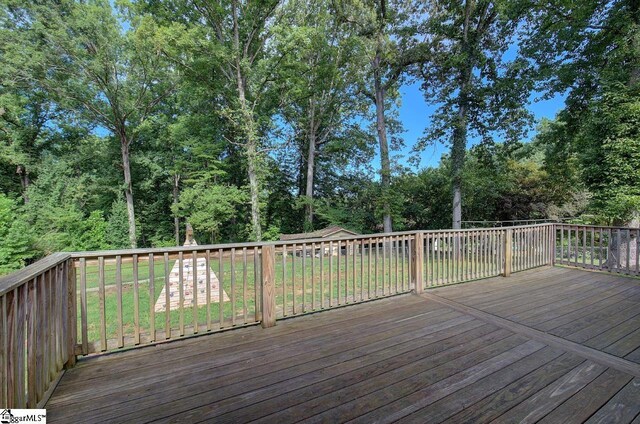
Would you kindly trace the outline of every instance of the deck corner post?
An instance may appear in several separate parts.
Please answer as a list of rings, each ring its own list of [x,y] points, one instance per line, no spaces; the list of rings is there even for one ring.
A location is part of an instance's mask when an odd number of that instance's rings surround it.
[[[67,323],[64,324],[67,326],[67,339],[66,343],[67,357],[67,361],[65,364],[65,368],[71,368],[75,366],[76,362],[77,327],[77,291],[76,272],[74,259],[68,259],[66,265],[68,267],[67,278]]]
[[[412,267],[413,265],[412,273],[414,286],[413,291],[418,294],[423,292],[424,290],[423,271],[424,267],[424,235],[420,232],[415,233],[415,239],[412,248]]]
[[[503,277],[509,277],[511,273],[512,257],[512,247],[513,233],[513,229],[507,228],[504,232],[504,237],[505,237],[503,245],[504,247],[503,258],[504,256],[504,266]]]
[[[275,249],[273,245],[266,245],[261,247],[261,266],[262,270],[261,275],[261,288],[262,294],[261,298],[262,314],[262,328],[269,328],[276,325],[276,303],[275,280]]]

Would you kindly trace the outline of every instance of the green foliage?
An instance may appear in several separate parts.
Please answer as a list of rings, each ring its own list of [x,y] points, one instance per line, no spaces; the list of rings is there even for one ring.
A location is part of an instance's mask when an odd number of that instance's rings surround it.
[[[247,201],[247,197],[245,192],[235,187],[197,183],[192,187],[183,190],[180,196],[180,201],[174,206],[174,213],[183,218],[193,226],[194,230],[210,235],[212,240],[216,240],[220,235],[222,226],[229,223],[232,219],[236,218],[238,213],[237,206]]]
[[[640,143],[640,92],[621,86],[616,86],[603,94],[602,98],[592,103],[589,109],[589,119],[585,124],[582,131],[577,137],[576,143],[579,149],[579,157],[584,181],[594,194],[593,199],[594,212],[608,222],[622,224],[638,217],[640,213]]]
[[[121,199],[117,199],[112,204],[108,215],[108,219],[106,223],[106,240],[110,248],[118,249],[127,248],[128,246],[128,232],[129,230],[128,223],[127,204]]]
[[[522,2],[528,8],[527,23],[523,28],[521,53],[529,62],[539,88],[544,90],[546,95],[567,91],[566,107],[558,116],[557,121],[546,125],[541,139],[548,147],[548,161],[550,172],[566,185],[575,186],[576,180],[592,192],[590,212],[601,223],[628,223],[640,215],[638,184],[638,167],[640,155],[638,125],[639,121],[640,65],[640,2],[623,0],[603,2],[593,0],[574,2],[559,0],[546,0],[541,2]]]
[[[462,174],[464,220],[473,221],[519,220],[563,217],[563,212],[574,200],[575,191],[563,190],[559,194],[542,162],[544,157],[542,145],[525,145],[515,148],[508,144],[498,144],[487,150],[486,145],[480,145],[470,150]],[[403,196],[405,200],[402,210],[403,218],[408,229],[441,229],[450,227],[451,214],[441,206],[449,203],[450,193],[450,171],[451,161],[449,157],[445,157],[438,168],[428,168],[414,175],[408,174],[403,176],[398,183],[396,188]],[[574,216],[583,211],[572,209],[569,216]]]
[[[2,243],[0,246],[0,275],[5,274],[24,267],[28,260],[34,257],[37,253],[32,249],[33,236],[27,224],[21,220],[17,203],[0,192],[0,239]]]
[[[341,1],[222,0],[218,2],[171,1],[45,0],[34,2],[0,0],[0,237],[0,272],[7,272],[54,251],[124,248],[136,243],[145,246],[172,246],[188,220],[202,243],[279,238],[280,232],[291,233],[336,224],[362,232],[380,232],[393,221],[394,230],[446,228],[452,226],[451,192],[461,192],[462,220],[498,220],[580,216],[575,222],[627,223],[640,212],[640,4],[636,1],[501,0],[497,1],[433,2],[390,0],[385,2]],[[408,148],[416,150],[437,142],[456,147],[435,168],[405,170],[392,154],[405,146],[398,111],[401,83],[419,78],[427,101],[436,107],[423,140]],[[565,93],[567,105],[554,121],[542,121],[532,142],[521,142],[530,119],[526,108],[532,88],[544,96]]]
[[[108,240],[109,231],[110,229],[108,224],[104,219],[102,211],[94,210],[89,215],[83,222],[85,229],[83,233],[79,235],[80,240],[78,242],[81,250],[102,250],[111,247],[107,240]]]

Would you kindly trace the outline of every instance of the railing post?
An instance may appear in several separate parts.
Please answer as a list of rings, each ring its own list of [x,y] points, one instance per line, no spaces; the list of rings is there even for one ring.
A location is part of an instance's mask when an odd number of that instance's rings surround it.
[[[19,397],[17,391],[17,382],[20,378],[17,372],[18,367],[17,362],[16,347],[17,333],[16,335],[17,323],[17,311],[15,306],[14,299],[17,294],[17,290],[11,290],[5,294],[5,318],[6,332],[4,340],[6,348],[5,353],[5,367],[6,374],[3,381],[0,380],[1,384],[6,384],[7,393],[6,394],[6,407],[20,407],[17,401]]]
[[[549,256],[548,260],[549,258],[548,264],[551,266],[555,266],[556,248],[556,225],[551,223],[550,228],[550,243],[549,250],[550,248]]]
[[[268,328],[276,325],[276,304],[275,281],[275,249],[273,245],[262,247],[261,262],[261,288],[262,294],[261,298],[262,312],[262,328]]]
[[[423,276],[424,262],[424,237],[422,233],[419,232],[415,234],[414,242],[412,248],[412,273],[413,277],[414,289],[415,293],[422,293],[424,290],[424,280]]]
[[[76,360],[75,350],[77,342],[77,294],[76,271],[74,261],[73,259],[68,259],[66,264],[67,268],[67,323],[63,324],[67,326],[67,341],[66,339],[67,361],[64,368],[71,368],[75,366]]]
[[[512,256],[512,249],[513,229],[507,228],[504,233],[504,237],[505,237],[503,245],[504,247],[504,252],[503,256],[505,261],[504,264],[504,269],[503,276],[506,277],[510,276],[511,272]]]

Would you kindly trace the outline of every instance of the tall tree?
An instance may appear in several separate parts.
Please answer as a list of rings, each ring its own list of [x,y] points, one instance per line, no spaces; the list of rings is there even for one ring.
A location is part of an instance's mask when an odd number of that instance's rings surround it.
[[[560,93],[566,94],[566,105],[549,131],[549,138],[553,138],[556,149],[563,149],[565,157],[554,158],[553,166],[560,168],[567,155],[579,160],[583,182],[593,194],[593,208],[602,221],[619,225],[640,224],[640,194],[637,187],[637,163],[640,156],[640,135],[637,130],[640,123],[640,117],[637,112],[640,87],[640,1],[632,0],[566,2],[559,0],[546,0],[542,2],[525,2],[520,5],[529,11],[523,31],[521,54],[528,59],[538,83],[537,89],[550,96]]]
[[[523,135],[522,130],[531,120],[526,108],[530,85],[519,74],[523,66],[519,60],[510,61],[505,56],[515,33],[519,20],[517,15],[511,16],[503,13],[505,4],[499,0],[467,0],[429,3],[424,12],[428,16],[420,30],[429,43],[429,60],[421,64],[419,72],[424,81],[423,88],[427,101],[438,106],[432,125],[422,144],[441,140],[451,144],[452,227],[456,229],[461,227],[462,213],[462,175],[467,144],[470,137],[478,137],[483,142],[490,143],[496,134],[501,132],[507,140],[517,140]]]
[[[111,133],[120,146],[123,177],[129,224],[129,242],[132,247],[136,246],[136,224],[131,166],[131,147],[135,143],[136,129],[152,112],[156,106],[174,88],[165,62],[149,42],[152,38],[141,19],[128,20],[129,31],[123,25],[125,16],[118,16],[108,0],[91,0],[81,3],[69,1],[32,3],[19,6],[14,4],[10,9],[14,19],[19,21],[21,30],[16,32],[16,37],[39,52],[32,67],[34,71],[30,76],[34,82],[52,95],[62,107],[75,112]],[[24,49],[22,59],[27,60],[29,49]]]
[[[227,0],[214,1],[196,0],[182,0],[169,3],[147,0],[143,4],[144,9],[151,12],[157,20],[166,26],[172,26],[177,31],[187,29],[187,36],[192,41],[186,47],[189,53],[182,52],[174,58],[179,65],[188,70],[200,74],[203,82],[213,74],[224,82],[224,91],[218,94],[224,97],[219,113],[226,118],[231,130],[226,135],[231,143],[240,147],[246,163],[246,172],[250,194],[252,238],[259,241],[262,237],[261,201],[263,191],[262,184],[268,132],[271,125],[270,120],[274,113],[274,76],[282,58],[270,50],[274,35],[273,31],[281,17],[281,0]],[[208,59],[206,67],[196,67],[202,63],[202,58],[193,55],[202,55]]]
[[[399,96],[399,88],[402,78],[408,67],[424,59],[423,43],[417,41],[415,21],[418,1],[373,0],[366,2],[347,1],[337,3],[336,8],[345,25],[353,25],[367,48],[368,60],[367,72],[360,81],[360,91],[372,102],[375,115],[375,125],[378,142],[380,159],[381,202],[383,221],[383,232],[393,232],[391,181],[392,171],[389,136],[393,127],[389,125],[388,111],[393,108]]]
[[[318,158],[322,155],[333,155],[350,148],[357,141],[358,137],[350,139],[342,136],[347,133],[354,135],[359,129],[357,118],[365,112],[363,98],[357,91],[356,83],[360,70],[364,64],[361,44],[345,26],[341,26],[332,13],[327,2],[292,1],[287,6],[287,18],[280,24],[278,48],[289,52],[283,61],[280,79],[285,87],[286,97],[281,115],[290,127],[299,152],[304,158],[298,162],[303,165],[300,170],[303,184],[301,191],[304,195],[305,217],[304,227],[307,231],[313,229],[315,179],[317,172]]]
[[[20,22],[21,12],[15,9],[12,3],[0,1],[0,53],[3,65],[0,69],[0,162],[12,167],[12,171],[19,180],[21,193],[24,203],[28,202],[27,192],[32,180],[36,173],[42,151],[48,146],[57,126],[54,122],[60,114],[50,96],[35,84],[28,76],[33,74],[32,60],[24,61],[25,55],[36,59],[40,54],[33,46],[19,41],[15,35],[21,31]]]

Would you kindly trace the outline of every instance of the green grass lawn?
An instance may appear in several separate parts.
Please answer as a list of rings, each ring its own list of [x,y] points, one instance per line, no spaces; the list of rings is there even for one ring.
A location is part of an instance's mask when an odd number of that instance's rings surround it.
[[[276,255],[275,271],[277,312],[279,317],[302,313],[361,300],[396,292],[409,291],[409,266],[408,255],[403,258],[401,249],[398,258],[384,258],[379,254],[376,274],[375,254],[372,256],[370,273],[368,255],[355,254],[355,274],[353,255],[337,257],[295,257],[288,255],[284,262],[281,254]],[[218,258],[211,258],[210,267],[222,283],[223,288],[230,300],[222,304],[222,327],[255,322],[256,306],[256,289],[253,256],[248,256],[246,266],[240,253],[235,259],[233,273],[231,258],[224,256],[222,262],[222,274]],[[149,332],[152,306],[159,298],[165,283],[165,265],[162,257],[154,261],[154,300],[150,302],[149,264],[145,257],[141,257],[138,266],[138,321],[141,332]],[[86,268],[87,308],[87,339],[89,343],[101,341],[101,311],[98,272],[98,265],[88,264]],[[106,338],[112,339],[118,336],[118,295],[116,287],[116,264],[107,262],[104,275],[105,292],[104,307]],[[122,286],[122,323],[124,336],[133,337],[135,331],[136,307],[134,299],[133,264],[124,262],[121,266]],[[172,336],[179,334],[183,325],[189,334],[194,323],[194,312],[192,307],[186,307],[182,310],[169,311],[169,320]],[[197,308],[197,324],[201,326],[211,322],[216,329],[220,326],[220,306],[218,302],[210,304],[208,309],[204,304]],[[164,331],[167,318],[166,312],[153,313],[156,331]],[[176,260],[169,260],[167,269],[171,270]],[[78,307],[79,320],[82,313]],[[78,285],[80,280],[78,271]]]
[[[368,252],[329,257],[296,256],[276,254],[275,263],[277,317],[289,316],[410,290],[409,251],[383,255],[380,248],[378,258],[373,252],[370,259]],[[153,299],[150,300],[149,265],[147,256],[140,257],[138,264],[138,295],[137,310],[134,295],[133,263],[125,261],[121,264],[122,287],[122,324],[124,337],[134,337],[136,317],[141,333],[149,333],[151,320],[153,315],[156,331],[164,333],[168,319],[172,338],[180,334],[184,328],[184,334],[191,334],[194,325],[203,326],[210,322],[213,329],[256,322],[256,284],[253,255],[247,255],[246,265],[240,251],[232,265],[231,257],[223,256],[221,273],[219,259],[212,254],[210,267],[220,281],[230,301],[224,302],[220,312],[220,304],[216,302],[196,308],[195,315],[192,307],[166,312],[151,313],[152,307],[160,296],[165,283],[165,269],[171,270],[177,260],[169,259],[166,267],[162,256],[155,259],[153,269]],[[497,275],[486,262],[450,261],[444,255],[439,257],[425,257],[425,281],[428,285],[460,282],[472,276],[479,277],[484,269],[484,276]],[[99,346],[101,338],[101,308],[99,292],[98,265],[90,263],[86,267],[87,307],[87,341]],[[116,286],[116,264],[108,261],[105,265],[104,282],[105,286],[104,307],[106,339],[115,339],[118,335],[118,298]],[[185,260],[190,259],[192,255],[184,255]],[[79,285],[81,270],[77,271]],[[77,314],[80,320],[80,307]]]

